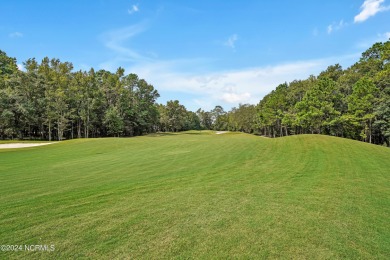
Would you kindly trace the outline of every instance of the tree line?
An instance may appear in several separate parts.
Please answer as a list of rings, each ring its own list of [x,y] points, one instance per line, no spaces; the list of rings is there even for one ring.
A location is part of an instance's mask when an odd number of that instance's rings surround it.
[[[390,146],[390,41],[382,43],[376,43],[362,54],[360,60],[347,69],[343,69],[339,64],[331,65],[317,76],[311,76],[304,80],[295,80],[289,83],[280,84],[277,88],[267,95],[256,105],[245,104],[233,109],[229,112],[220,114],[209,129],[242,131],[272,137],[277,137],[300,134],[323,134],[354,139],[376,144]]]
[[[0,51],[0,137],[5,138],[60,140],[66,139],[111,136],[133,136],[156,131],[156,126],[159,118],[155,100],[159,97],[157,90],[143,79],[139,79],[136,74],[125,75],[124,70],[119,67],[115,74],[104,70],[74,71],[71,63],[45,57],[39,64],[35,59],[30,59],[24,62],[25,71],[21,71],[17,67],[15,59],[7,56],[4,52]]]
[[[15,60],[0,50],[0,138],[23,138],[55,140],[78,138],[113,136],[134,136],[159,131],[176,131],[206,129],[239,131],[273,137],[278,137],[306,133],[330,135],[349,138],[377,144],[390,146],[390,41],[376,43],[362,54],[360,60],[345,70],[338,64],[332,65],[316,76],[281,84],[256,105],[242,104],[226,112],[220,105],[209,111],[199,109],[195,112],[189,111],[177,100],[168,101],[165,105],[156,103],[159,93],[153,86],[134,74],[126,75],[121,67],[114,73],[104,70],[74,71],[71,63],[45,57],[39,64],[34,58],[24,62],[24,71],[19,70]]]
[[[143,79],[139,79],[136,74],[125,75],[124,70],[119,67],[115,73],[103,70],[96,71],[92,68],[88,71],[78,71],[74,72],[72,63],[46,57],[39,63],[33,58],[23,63],[25,70],[19,70],[15,58],[8,57],[5,52],[0,51],[0,138],[5,139],[28,139],[59,140],[79,138],[119,136],[135,136],[159,131],[166,132],[173,132],[189,130],[222,129],[227,129],[235,131],[249,131],[249,121],[238,112],[251,105],[240,105],[239,109],[233,109],[228,115],[220,105],[209,111],[199,109],[195,112],[189,110],[177,100],[171,100],[164,104],[158,104],[156,101],[159,96],[158,91]]]

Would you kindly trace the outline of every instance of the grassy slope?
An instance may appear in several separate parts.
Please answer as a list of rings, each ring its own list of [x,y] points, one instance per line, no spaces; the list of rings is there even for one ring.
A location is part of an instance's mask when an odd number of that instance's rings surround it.
[[[55,244],[56,250],[50,253],[14,252],[0,252],[0,258],[48,257],[53,258],[141,258],[194,257],[198,258],[233,257],[312,258],[387,258],[390,254],[390,149],[344,139],[314,135],[295,136],[276,139],[269,139],[242,134],[201,135],[194,133],[124,139],[98,139],[69,141],[44,147],[0,151],[0,244]]]

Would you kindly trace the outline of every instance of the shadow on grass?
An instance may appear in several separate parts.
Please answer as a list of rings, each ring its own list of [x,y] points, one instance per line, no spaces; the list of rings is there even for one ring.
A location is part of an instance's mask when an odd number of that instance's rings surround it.
[[[156,137],[167,136],[171,136],[176,135],[179,133],[167,132],[163,132],[159,133],[155,133],[146,135],[145,137]]]
[[[184,135],[206,135],[210,134],[209,132],[197,131],[184,131],[182,132],[160,132],[146,135],[146,137],[156,137],[167,136]]]
[[[206,135],[210,133],[195,132],[185,132],[181,134],[188,135]]]

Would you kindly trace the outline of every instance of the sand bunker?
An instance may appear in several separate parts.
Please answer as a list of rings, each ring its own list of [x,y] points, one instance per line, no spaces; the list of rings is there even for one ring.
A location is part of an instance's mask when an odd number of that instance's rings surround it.
[[[38,146],[40,146],[52,144],[54,143],[10,143],[8,144],[0,144],[0,149],[4,149],[19,148],[33,147]]]
[[[229,131],[217,131],[216,134],[224,134],[228,132]]]

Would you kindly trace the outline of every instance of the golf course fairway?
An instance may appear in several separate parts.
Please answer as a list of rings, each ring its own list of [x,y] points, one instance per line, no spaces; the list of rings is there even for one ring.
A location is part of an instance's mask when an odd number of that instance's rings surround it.
[[[390,149],[352,140],[319,135],[301,135],[271,139],[240,133],[216,134],[210,131],[192,131],[176,134],[170,133],[131,138],[77,139],[39,147],[0,150],[0,244],[22,246],[20,250],[2,247],[0,259],[119,259],[194,258],[199,259],[232,258],[333,259],[337,258],[358,259],[388,259],[390,252]],[[47,245],[51,251],[30,245]]]

